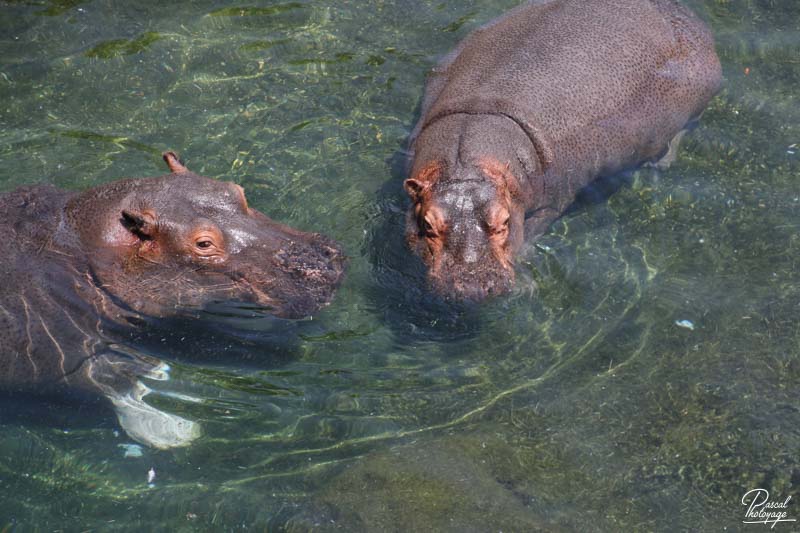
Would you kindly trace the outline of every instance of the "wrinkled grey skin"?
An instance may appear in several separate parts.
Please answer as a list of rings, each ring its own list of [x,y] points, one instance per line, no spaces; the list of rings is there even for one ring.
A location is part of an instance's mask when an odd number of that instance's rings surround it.
[[[429,284],[442,296],[462,300],[478,300],[510,290],[514,280],[513,262],[524,241],[538,237],[573,201],[577,192],[592,180],[664,158],[671,143],[698,116],[721,85],[721,71],[710,32],[697,17],[674,0],[538,0],[524,4],[471,34],[433,70],[428,80],[421,116],[409,143],[413,159],[405,187],[413,202],[408,215],[406,236],[410,246],[427,264]]]
[[[114,342],[142,316],[160,317],[192,314],[210,302],[232,300],[257,304],[282,317],[304,317],[329,302],[342,276],[345,262],[336,244],[324,237],[288,228],[248,207],[241,187],[192,174],[171,152],[164,155],[173,173],[154,178],[120,180],[78,194],[45,186],[26,187],[0,196],[0,229],[10,243],[0,260],[5,282],[0,286],[0,388],[41,390],[71,388],[104,394],[113,402],[124,428],[136,439],[158,447],[182,446],[198,435],[193,423],[152,409],[140,400],[147,392],[138,381],[138,377],[166,378],[161,362],[137,354]]]

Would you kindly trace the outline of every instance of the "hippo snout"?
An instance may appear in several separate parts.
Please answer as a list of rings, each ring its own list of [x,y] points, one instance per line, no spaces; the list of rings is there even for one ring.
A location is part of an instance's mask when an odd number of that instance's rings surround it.
[[[461,272],[451,268],[446,276],[431,274],[429,279],[432,289],[440,296],[449,300],[468,303],[477,303],[493,297],[509,293],[513,287],[515,278],[513,270],[508,270],[498,265],[496,268],[479,270],[465,270]]]
[[[298,318],[307,316],[330,303],[344,275],[347,260],[339,245],[332,240],[319,234],[311,234],[302,240],[292,240],[275,253],[274,260],[276,265],[274,281],[272,282],[271,293],[276,301],[280,302],[275,310],[276,315],[286,318]]]
[[[315,280],[321,283],[337,284],[342,276],[346,263],[346,259],[339,246],[333,240],[318,234],[313,234],[308,243],[294,242],[276,255],[283,268],[311,281]]]

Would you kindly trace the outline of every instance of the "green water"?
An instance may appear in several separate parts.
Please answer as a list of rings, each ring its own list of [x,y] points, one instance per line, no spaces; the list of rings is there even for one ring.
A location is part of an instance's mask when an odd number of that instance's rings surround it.
[[[616,193],[588,195],[524,256],[516,293],[478,309],[456,312],[425,305],[401,241],[405,204],[397,155],[414,122],[427,70],[471,29],[517,4],[514,0],[414,0],[193,2],[0,0],[0,191],[39,182],[78,190],[125,176],[159,175],[165,171],[159,153],[174,148],[195,172],[243,184],[253,206],[295,227],[326,233],[341,242],[351,259],[348,277],[331,307],[299,324],[210,313],[206,332],[152,331],[135,338],[173,365],[172,381],[150,384],[162,393],[147,401],[200,422],[205,435],[188,449],[123,457],[127,439],[104,404],[63,404],[59,399],[4,399],[0,407],[0,532],[55,531],[421,530],[484,531],[761,531],[768,526],[744,526],[741,498],[748,489],[767,488],[775,501],[793,496],[788,515],[800,520],[800,272],[796,269],[800,204],[800,4],[792,0],[753,1],[697,0],[690,4],[714,29],[727,83],[682,147],[677,163],[665,173],[644,169],[622,179]],[[797,531],[798,523],[783,523],[773,531]]]

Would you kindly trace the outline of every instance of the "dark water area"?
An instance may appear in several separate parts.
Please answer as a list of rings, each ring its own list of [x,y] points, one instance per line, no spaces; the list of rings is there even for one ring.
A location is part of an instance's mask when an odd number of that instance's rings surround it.
[[[348,274],[332,305],[304,321],[277,320],[251,309],[220,306],[205,313],[202,322],[164,323],[133,333],[129,343],[170,363],[171,380],[150,383],[149,404],[198,422],[205,433],[191,447],[170,451],[133,447],[104,401],[0,395],[0,532],[57,531],[424,531],[760,531],[770,526],[744,524],[743,494],[760,487],[781,503],[791,495],[788,517],[800,519],[800,275],[796,268],[800,207],[800,3],[788,0],[687,2],[713,28],[726,82],[668,170],[640,169],[590,192],[524,254],[514,294],[479,307],[458,309],[431,301],[419,283],[420,270],[402,244],[405,200],[399,154],[418,114],[426,72],[469,31],[519,3],[513,0],[458,1],[220,2],[0,0],[0,191],[40,182],[77,191],[123,177],[163,174],[162,150],[175,149],[194,172],[242,184],[252,206],[293,227],[328,234],[341,243],[350,259]],[[797,523],[778,523],[773,531],[798,531]]]

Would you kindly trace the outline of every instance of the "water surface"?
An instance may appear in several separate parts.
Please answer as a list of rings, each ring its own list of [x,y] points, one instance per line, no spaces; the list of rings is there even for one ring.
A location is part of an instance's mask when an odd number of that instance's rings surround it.
[[[503,530],[657,531],[743,529],[742,494],[760,486],[781,500],[794,495],[790,515],[800,519],[800,354],[800,275],[797,271],[800,149],[800,4],[787,0],[760,2],[693,1],[689,4],[713,27],[726,78],[725,88],[684,143],[678,161],[667,171],[640,170],[586,196],[523,257],[517,292],[478,309],[448,310],[426,301],[402,243],[404,199],[399,154],[416,117],[427,70],[472,29],[517,4],[515,0],[442,0],[286,2],[0,0],[0,191],[39,182],[77,190],[123,177],[162,174],[161,151],[176,149],[193,171],[244,185],[252,206],[301,229],[327,233],[342,243],[351,259],[348,276],[333,305],[308,320],[292,323],[218,310],[208,315],[212,327],[143,331],[130,340],[171,362],[173,375],[148,402],[201,422],[206,435],[190,448],[169,452],[143,449],[141,457],[124,457],[127,439],[103,403],[65,404],[58,399],[4,398],[0,410],[0,531],[279,530]]]

